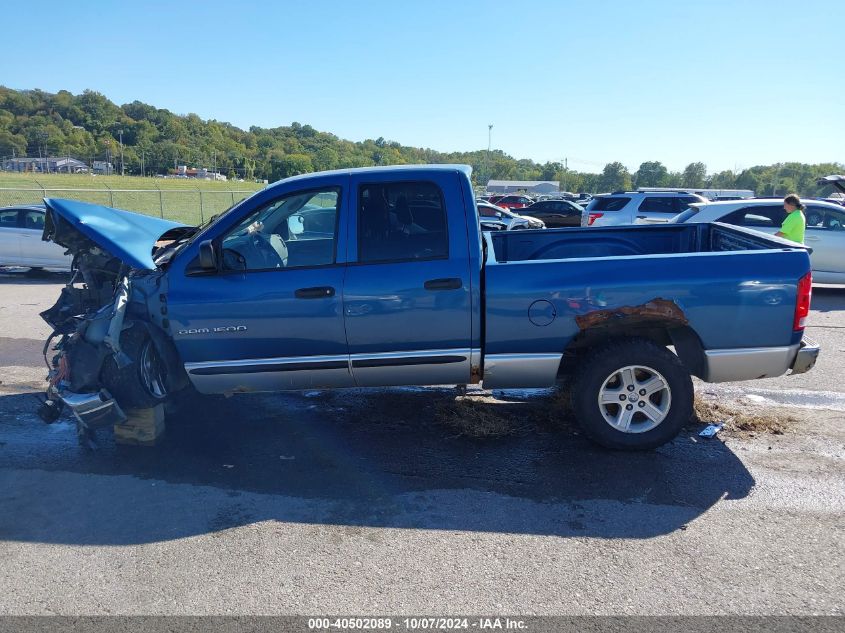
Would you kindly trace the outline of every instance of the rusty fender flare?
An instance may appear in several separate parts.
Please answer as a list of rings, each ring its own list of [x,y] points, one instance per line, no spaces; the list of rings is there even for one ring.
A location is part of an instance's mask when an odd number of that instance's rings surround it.
[[[682,309],[673,301],[661,298],[655,298],[641,305],[620,307],[593,311],[575,317],[576,323],[581,331],[604,326],[611,326],[618,321],[624,321],[625,325],[636,324],[656,324],[667,325],[671,327],[687,326],[689,323]]]

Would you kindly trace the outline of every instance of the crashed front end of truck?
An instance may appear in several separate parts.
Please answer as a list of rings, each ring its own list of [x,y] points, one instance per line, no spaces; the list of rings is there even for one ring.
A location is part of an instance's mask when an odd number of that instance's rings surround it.
[[[38,412],[47,423],[56,421],[66,406],[76,419],[80,440],[88,441],[93,430],[127,421],[125,410],[149,408],[164,402],[169,395],[187,386],[187,379],[168,331],[167,310],[166,266],[173,254],[197,229],[176,223],[76,201],[46,199],[47,215],[42,239],[52,241],[66,248],[73,257],[72,276],[55,305],[40,314],[53,330],[44,345],[44,357],[49,370],[46,397]]]

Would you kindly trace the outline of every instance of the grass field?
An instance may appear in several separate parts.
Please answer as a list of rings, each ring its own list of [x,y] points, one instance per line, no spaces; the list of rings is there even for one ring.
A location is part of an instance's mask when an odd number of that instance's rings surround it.
[[[50,197],[75,199],[129,210],[150,215],[160,216],[189,224],[196,224],[214,214],[225,210],[235,202],[262,188],[263,184],[244,182],[226,182],[184,179],[158,179],[129,176],[95,176],[87,174],[27,174],[11,172],[0,172],[0,206],[38,202],[45,196]]]

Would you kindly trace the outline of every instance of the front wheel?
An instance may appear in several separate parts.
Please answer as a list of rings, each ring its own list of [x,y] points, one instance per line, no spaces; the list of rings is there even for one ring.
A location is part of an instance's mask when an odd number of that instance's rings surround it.
[[[121,406],[125,408],[149,408],[165,402],[169,397],[167,368],[150,336],[141,327],[133,327],[121,333],[121,350],[133,361],[125,367],[119,367],[111,355],[105,359],[101,378],[103,383]]]
[[[690,419],[693,409],[694,390],[689,372],[677,356],[664,347],[646,339],[623,339],[598,348],[591,352],[578,370],[571,392],[572,407],[578,422],[587,436],[604,447],[626,450],[643,450],[655,448],[673,439]]]

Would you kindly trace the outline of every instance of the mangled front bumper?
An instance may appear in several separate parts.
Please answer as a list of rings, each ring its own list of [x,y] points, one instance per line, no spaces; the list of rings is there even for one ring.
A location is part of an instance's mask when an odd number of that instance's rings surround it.
[[[126,422],[127,418],[124,412],[117,403],[105,389],[96,392],[86,393],[79,393],[51,388],[49,395],[55,400],[62,402],[73,414],[78,423],[87,429],[92,430]]]

